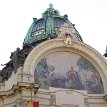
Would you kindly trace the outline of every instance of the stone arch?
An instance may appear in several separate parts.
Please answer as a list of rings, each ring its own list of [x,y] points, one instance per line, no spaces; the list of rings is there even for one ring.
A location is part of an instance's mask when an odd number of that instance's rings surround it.
[[[37,64],[40,60],[42,58],[46,55],[50,53],[50,52],[59,51],[64,51],[73,52],[78,54],[82,56],[91,62],[95,67],[98,71],[101,77],[103,82],[104,88],[105,93],[107,93],[107,86],[105,82],[106,80],[107,82],[107,72],[106,74],[107,67],[107,63],[105,59],[104,59],[102,55],[101,55],[94,49],[86,44],[85,44],[81,42],[74,41],[72,40],[73,45],[65,45],[62,40],[63,39],[51,39],[53,40],[49,40],[44,42],[40,44],[31,51],[31,52],[26,59],[25,64],[24,62],[23,73],[28,74],[32,74],[30,75],[34,76],[34,71]],[[24,81],[26,81],[26,77],[24,75],[23,80]],[[34,81],[34,79],[33,77],[31,81]]]

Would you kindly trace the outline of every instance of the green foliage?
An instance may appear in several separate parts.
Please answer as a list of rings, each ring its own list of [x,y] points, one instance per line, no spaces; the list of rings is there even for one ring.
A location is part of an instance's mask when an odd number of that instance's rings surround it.
[[[93,65],[86,59],[82,57],[77,61],[77,65],[80,66],[78,67],[82,69],[93,68],[95,69]]]

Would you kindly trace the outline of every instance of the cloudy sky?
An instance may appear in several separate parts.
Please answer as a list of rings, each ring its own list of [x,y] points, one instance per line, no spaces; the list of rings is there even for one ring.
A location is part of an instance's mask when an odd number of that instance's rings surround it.
[[[33,21],[32,18],[39,18],[41,17],[43,12],[48,8],[50,3],[52,3],[54,8],[58,10],[62,16],[66,14],[68,15],[68,19],[74,24],[75,24],[76,29],[78,30],[84,41],[86,43],[91,46],[103,55],[105,51],[105,48],[107,44],[107,0],[0,0],[0,64],[4,64],[9,61],[9,57],[11,54],[11,52],[15,51],[17,47],[22,48],[23,41],[28,29]],[[2,68],[0,65],[0,69]]]

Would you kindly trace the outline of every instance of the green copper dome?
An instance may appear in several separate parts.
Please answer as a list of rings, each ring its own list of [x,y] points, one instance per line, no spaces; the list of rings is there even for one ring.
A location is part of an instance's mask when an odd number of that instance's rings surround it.
[[[75,29],[76,32],[78,37],[79,37],[79,40],[82,41],[82,39],[80,35],[76,29],[75,28],[73,24],[68,20],[68,16],[67,15],[61,16],[60,15],[58,11],[54,9],[52,4],[50,4],[48,9],[43,13],[41,18],[39,19],[33,18],[33,22],[30,27],[27,33],[23,43],[23,46],[34,44],[38,44],[40,42],[49,38],[53,38],[57,37],[57,32],[60,27],[65,23],[67,23],[71,28]]]

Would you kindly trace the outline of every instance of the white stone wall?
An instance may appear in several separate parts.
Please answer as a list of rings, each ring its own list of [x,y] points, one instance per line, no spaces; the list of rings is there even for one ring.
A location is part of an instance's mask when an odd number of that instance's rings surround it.
[[[66,91],[58,91],[60,92],[56,92],[56,105],[65,105],[63,104],[68,105],[73,105],[78,106],[79,104],[79,107],[85,107],[84,96],[81,94],[76,92]]]
[[[12,86],[17,84],[18,82],[18,77],[16,72],[16,75],[13,71],[12,74],[10,78],[9,77],[8,81],[5,81],[5,87],[4,91],[9,90],[13,87]]]
[[[17,70],[17,72],[15,74],[14,71],[12,72],[11,76],[8,80],[4,82],[4,87],[3,88],[5,89],[1,89],[5,91],[12,89],[13,85],[17,85],[18,83],[18,82],[22,81],[22,67],[20,66]]]

